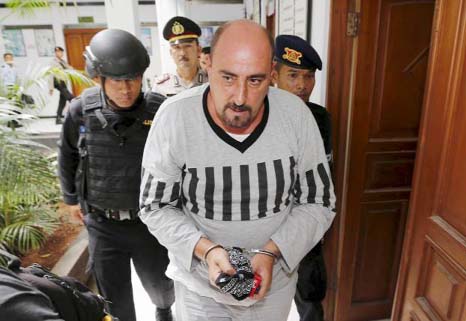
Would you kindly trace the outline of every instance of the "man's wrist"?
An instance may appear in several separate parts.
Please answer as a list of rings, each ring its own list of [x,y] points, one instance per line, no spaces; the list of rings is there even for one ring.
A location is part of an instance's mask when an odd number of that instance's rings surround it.
[[[263,249],[252,249],[248,251],[253,254],[255,255],[259,254],[260,255],[265,255],[270,257],[274,259],[274,261],[277,261],[279,258],[276,254],[271,251],[270,251]]]
[[[207,258],[210,252],[215,249],[218,248],[224,249],[224,247],[222,245],[218,244],[214,244],[211,246],[204,252],[203,259],[202,261],[205,262],[207,261]]]
[[[281,252],[276,243],[271,240],[269,240],[262,249],[263,250],[270,252],[278,259],[281,257]]]
[[[206,252],[210,249],[210,251],[214,249],[213,246],[218,244],[211,242],[207,237],[203,235],[199,239],[194,249],[194,255],[198,260],[203,261],[206,256]]]

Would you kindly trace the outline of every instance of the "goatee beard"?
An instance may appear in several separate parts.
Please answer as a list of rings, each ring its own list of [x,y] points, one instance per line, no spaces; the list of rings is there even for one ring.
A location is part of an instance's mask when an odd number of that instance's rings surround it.
[[[222,117],[221,116],[223,122],[227,127],[239,129],[248,127],[251,123],[252,119],[252,108],[247,105],[237,105],[233,103],[229,103],[225,105],[223,112]],[[229,118],[226,113],[228,109],[230,109],[236,112],[247,112],[247,117],[234,116],[233,118]]]

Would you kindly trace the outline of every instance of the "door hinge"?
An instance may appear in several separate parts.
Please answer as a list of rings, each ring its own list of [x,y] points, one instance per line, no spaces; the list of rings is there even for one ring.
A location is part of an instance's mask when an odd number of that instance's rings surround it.
[[[346,31],[347,36],[352,37],[357,37],[359,32],[360,18],[360,14],[357,12],[348,12],[347,17],[347,33]]]

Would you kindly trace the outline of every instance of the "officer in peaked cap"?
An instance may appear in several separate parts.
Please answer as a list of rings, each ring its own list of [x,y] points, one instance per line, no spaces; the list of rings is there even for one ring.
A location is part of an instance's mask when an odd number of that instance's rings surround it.
[[[322,61],[315,49],[302,38],[292,35],[281,35],[276,38],[274,58],[275,62],[272,78],[275,85],[300,97],[310,109],[318,125],[323,141],[328,160],[331,164],[332,155],[331,134],[331,118],[327,110],[321,106],[308,101],[315,84],[315,72],[322,69]],[[319,242],[301,261],[298,271],[298,279],[295,300],[297,308],[301,321],[324,321],[322,302],[326,291],[326,273],[323,258],[322,244]]]
[[[199,58],[201,50],[198,39],[201,35],[201,29],[195,22],[185,17],[177,16],[169,20],[166,24],[163,30],[163,35],[170,45],[170,54],[177,67],[176,72],[164,74],[156,78],[152,90],[167,97],[172,96],[186,89],[200,85],[207,82],[207,76],[202,70],[199,65]]]
[[[163,35],[166,40],[170,42],[170,44],[175,44],[185,42],[189,42],[193,40],[198,39],[201,35],[201,30],[199,26],[193,21],[185,17],[180,16],[176,16],[169,20],[166,24],[163,30]]]
[[[291,35],[281,35],[276,38],[275,45],[275,61],[293,68],[304,70],[310,70],[314,72],[322,69],[322,62],[320,57],[316,50],[307,42],[303,39],[297,36]]]

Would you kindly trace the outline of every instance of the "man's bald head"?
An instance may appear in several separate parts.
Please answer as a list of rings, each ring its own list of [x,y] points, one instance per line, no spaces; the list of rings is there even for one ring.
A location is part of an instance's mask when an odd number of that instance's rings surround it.
[[[213,37],[211,44],[211,60],[212,60],[219,45],[232,44],[239,46],[251,44],[259,47],[265,45],[265,51],[262,51],[265,57],[270,57],[271,62],[273,58],[274,44],[274,40],[266,29],[260,25],[250,20],[236,20],[226,23],[219,27]],[[267,51],[271,54],[266,55]]]
[[[215,123],[227,132],[239,134],[249,134],[257,127],[263,116],[265,98],[268,92],[271,79],[273,46],[270,38],[266,30],[256,23],[245,20],[238,20],[222,26],[215,34],[211,48],[211,66],[209,73],[210,90],[207,101],[209,111]]]

